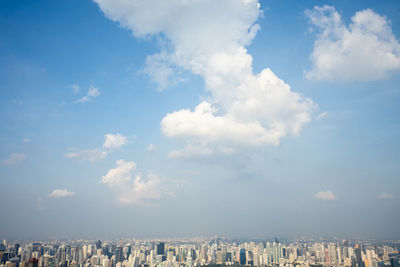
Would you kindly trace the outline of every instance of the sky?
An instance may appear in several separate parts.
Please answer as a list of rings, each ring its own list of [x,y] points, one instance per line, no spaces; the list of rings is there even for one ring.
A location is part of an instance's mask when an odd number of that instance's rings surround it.
[[[321,237],[400,239],[398,223],[400,219],[400,2],[395,0],[370,1],[342,0],[295,1],[281,0],[148,0],[60,0],[22,1],[4,0],[0,2],[0,197],[1,204],[0,237],[10,239],[161,237],[197,236],[260,237]]]

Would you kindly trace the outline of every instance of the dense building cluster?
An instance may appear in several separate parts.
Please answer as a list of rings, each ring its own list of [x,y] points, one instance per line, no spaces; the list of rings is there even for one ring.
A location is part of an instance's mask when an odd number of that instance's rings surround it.
[[[287,242],[280,242],[276,239],[272,240],[242,241],[217,238],[193,238],[189,239],[153,240],[99,241],[82,240],[74,241],[19,242],[8,242],[4,240],[0,247],[0,267],[121,267],[157,266],[162,267],[216,265],[228,265],[306,267],[327,266],[360,267],[399,267],[399,242],[382,243],[376,242],[350,242],[345,240],[323,241],[304,240]]]

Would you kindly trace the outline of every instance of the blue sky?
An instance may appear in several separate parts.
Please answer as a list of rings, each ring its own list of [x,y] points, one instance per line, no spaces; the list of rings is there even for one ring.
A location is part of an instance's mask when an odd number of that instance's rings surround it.
[[[209,1],[149,1],[141,5],[139,1],[5,1],[0,2],[0,200],[4,207],[0,228],[0,236],[16,238],[161,236],[206,235],[255,236],[329,236],[375,238],[400,238],[399,221],[400,157],[400,74],[400,3],[396,1],[259,1]]]

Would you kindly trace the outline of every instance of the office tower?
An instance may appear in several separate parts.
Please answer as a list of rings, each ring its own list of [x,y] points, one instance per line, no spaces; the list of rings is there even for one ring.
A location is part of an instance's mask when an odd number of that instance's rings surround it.
[[[32,258],[30,258],[28,262],[28,267],[38,267],[38,259]]]
[[[87,247],[85,244],[82,248],[82,260],[86,260],[87,258]]]
[[[245,265],[246,263],[246,250],[242,248],[241,250],[240,248],[240,265]]]
[[[157,255],[164,255],[164,251],[165,243],[163,242],[161,242],[157,244],[157,250],[156,248],[157,252]]]
[[[336,263],[336,247],[335,243],[332,243],[328,244],[329,261],[327,262],[332,263]]]
[[[383,260],[385,261],[389,260],[388,251],[389,247],[388,249],[388,246],[384,246],[384,251]]]
[[[127,247],[127,258],[131,255],[132,251],[132,248],[130,244],[128,244]]]
[[[342,262],[342,248],[341,247],[337,247],[336,251],[337,249],[337,262],[340,263]]]
[[[253,256],[253,262],[254,266],[261,266],[260,257],[261,256],[257,253],[254,253]]]
[[[19,245],[18,243],[14,245],[13,252],[14,256],[17,256],[18,255],[18,251],[20,247],[20,243]]]
[[[278,264],[279,264],[279,260],[282,256],[283,258],[283,248],[281,244],[279,243],[277,238],[275,238],[273,243],[272,246],[273,259],[273,263]]]
[[[394,258],[392,258],[390,259],[391,267],[400,267],[399,260]]]
[[[115,255],[115,259],[116,263],[124,261],[123,260],[123,248],[121,247],[117,247]]]
[[[232,260],[232,252],[227,252],[226,255],[226,261],[231,262]]]
[[[361,248],[359,244],[356,244],[354,251],[356,259],[356,265],[359,267],[364,267],[365,265],[362,259],[361,252],[362,249]]]
[[[200,249],[200,260],[201,264],[205,263],[207,260],[207,249],[205,245],[202,245]]]
[[[96,243],[96,247],[97,249],[101,249],[101,244],[102,244],[100,240],[99,239]]]
[[[220,265],[223,264],[224,260],[223,262],[223,255],[221,250],[218,250],[216,253],[216,259],[217,257],[216,263]]]

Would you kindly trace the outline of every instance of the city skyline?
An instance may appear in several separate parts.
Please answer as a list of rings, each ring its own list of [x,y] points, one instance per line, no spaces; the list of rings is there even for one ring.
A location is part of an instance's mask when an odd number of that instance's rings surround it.
[[[272,240],[259,239],[255,240],[233,240],[215,237],[213,238],[201,238],[160,240],[131,239],[125,240],[73,240],[41,242],[10,242],[5,239],[0,244],[0,266],[13,267],[25,267],[68,266],[72,267],[83,266],[121,267],[152,266],[272,266],[286,266],[290,267],[299,266],[333,266],[356,267],[397,267],[399,263],[399,241],[387,242],[364,242],[345,240],[303,240],[280,242],[276,237]]]
[[[168,0],[101,0],[19,1],[5,0],[0,3],[0,122],[0,198],[3,208],[0,224],[0,238],[29,239],[205,236],[254,237],[328,237],[400,240],[400,193],[400,101],[400,2],[394,0],[374,1],[323,0],[319,1],[196,0],[192,1]]]

